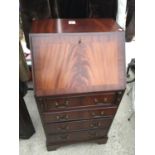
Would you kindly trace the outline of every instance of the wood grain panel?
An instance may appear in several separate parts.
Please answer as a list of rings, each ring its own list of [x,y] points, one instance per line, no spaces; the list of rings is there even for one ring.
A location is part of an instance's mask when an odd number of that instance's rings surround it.
[[[124,45],[122,45],[124,37],[124,32],[119,32],[111,33],[106,32],[106,33],[89,33],[82,34],[78,33],[70,34],[45,34],[31,35],[31,39],[32,45],[31,44],[33,59],[33,65],[35,85],[35,90],[36,96],[51,95],[69,94],[90,92],[103,91],[116,90],[120,90],[125,88],[125,78],[124,80],[125,67],[124,69],[125,64],[123,54],[124,56]]]

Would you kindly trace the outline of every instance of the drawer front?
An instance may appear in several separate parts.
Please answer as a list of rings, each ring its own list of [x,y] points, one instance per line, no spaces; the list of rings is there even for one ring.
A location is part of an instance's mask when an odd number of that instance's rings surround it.
[[[101,105],[108,106],[114,104],[115,99],[116,97],[116,93],[114,92],[110,92],[112,93],[104,93],[97,95],[81,96],[74,97],[62,98],[54,98],[56,99],[49,97],[45,97],[43,100],[43,111],[47,111],[60,110],[68,108],[82,107],[91,106]]]
[[[97,108],[91,108],[83,109],[68,111],[58,112],[54,112],[42,113],[42,117],[45,123],[59,122],[75,120],[85,119],[89,119],[105,117],[112,116],[114,115],[117,109],[117,107],[113,107],[107,108],[103,107],[99,107]]]
[[[115,93],[105,93],[100,95],[96,95],[88,96],[84,97],[83,101],[84,103],[88,103],[92,105],[106,105],[113,104],[115,99],[116,95]]]
[[[91,130],[76,132],[69,133],[59,134],[51,135],[47,135],[47,142],[50,143],[54,143],[54,144],[58,143],[62,143],[67,142],[65,143],[71,142],[82,141],[91,140],[103,137],[106,137],[108,131],[107,130],[99,129],[97,130]]]
[[[101,119],[95,119],[89,120],[75,121],[59,123],[54,123],[46,124],[45,127],[46,133],[49,134],[62,133],[75,131],[80,130],[96,129],[103,128],[101,129],[106,129],[108,130],[111,124],[112,120],[112,118],[103,118]]]
[[[44,111],[46,111],[59,110],[59,109],[61,110],[67,108],[78,106],[80,106],[82,102],[82,98],[81,97],[67,98],[61,98],[53,99],[49,97],[47,98],[45,98],[44,101]]]

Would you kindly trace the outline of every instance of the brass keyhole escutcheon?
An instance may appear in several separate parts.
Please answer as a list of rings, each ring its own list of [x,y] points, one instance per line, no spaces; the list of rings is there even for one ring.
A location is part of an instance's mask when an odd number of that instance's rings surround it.
[[[55,106],[57,107],[59,105],[58,102],[55,102]]]
[[[96,99],[95,97],[94,102],[97,103],[98,101],[97,97]]]
[[[104,99],[104,102],[108,102],[106,101],[108,100],[106,96]]]
[[[82,41],[81,42],[81,38],[78,42],[80,45]]]
[[[66,101],[65,104],[67,107],[69,105],[69,101]]]
[[[102,110],[101,115],[104,115],[104,111],[103,112]]]

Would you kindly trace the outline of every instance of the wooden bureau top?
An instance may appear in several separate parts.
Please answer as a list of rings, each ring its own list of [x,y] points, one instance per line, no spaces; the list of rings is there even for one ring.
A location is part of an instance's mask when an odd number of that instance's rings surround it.
[[[32,56],[33,68],[34,91],[36,96],[45,96],[74,94],[94,92],[112,91],[117,90],[121,90],[125,89],[125,48],[124,31],[118,31],[118,27],[116,23],[112,20],[93,19],[77,20],[76,18],[75,28],[70,28],[69,24],[68,27],[66,22],[63,26],[64,21],[65,22],[69,20],[62,20],[61,24],[62,32],[66,33],[57,33],[56,27],[52,26],[59,20],[49,20],[37,21],[33,22],[32,31],[33,33],[30,34],[30,40]],[[87,29],[89,33],[86,33]],[[75,33],[68,33],[73,32]]]
[[[117,31],[121,30],[121,27],[112,19],[47,19],[43,20],[39,20],[33,21],[32,28],[32,33],[69,33],[86,32],[106,32]]]

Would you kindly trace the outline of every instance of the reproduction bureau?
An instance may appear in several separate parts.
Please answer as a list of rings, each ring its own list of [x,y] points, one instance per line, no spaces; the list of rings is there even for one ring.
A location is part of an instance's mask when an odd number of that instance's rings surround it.
[[[115,21],[111,19],[76,19],[72,20],[66,19],[48,19],[44,20],[39,20],[33,21],[31,34],[30,35],[30,42],[32,55],[33,77],[35,97],[42,123],[45,132],[47,149],[50,150],[55,150],[60,146],[80,142],[96,142],[100,144],[106,143],[108,139],[108,132],[109,130],[123,95],[126,86],[125,63],[125,43],[124,32],[121,27],[119,27]]]

